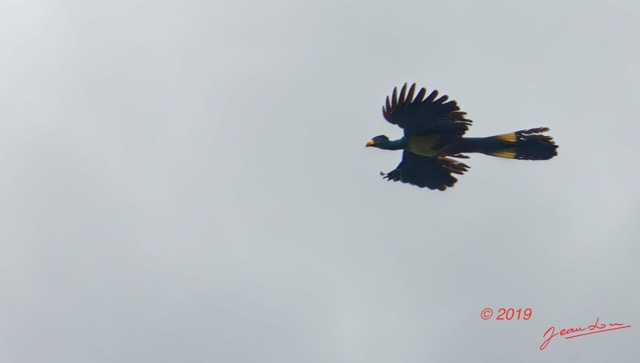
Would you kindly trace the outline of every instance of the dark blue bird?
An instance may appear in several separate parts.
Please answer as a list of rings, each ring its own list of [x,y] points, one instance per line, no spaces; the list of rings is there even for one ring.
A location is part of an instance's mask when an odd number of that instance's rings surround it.
[[[375,136],[365,146],[389,150],[403,150],[403,159],[396,169],[386,174],[381,173],[386,179],[434,189],[443,190],[454,185],[458,181],[452,174],[462,174],[468,170],[469,166],[452,158],[468,158],[464,153],[478,153],[505,158],[527,160],[547,160],[557,155],[557,146],[553,141],[552,137],[542,134],[550,129],[544,127],[518,131],[484,138],[467,138],[463,137],[472,121],[464,117],[466,113],[461,111],[456,102],[452,100],[447,102],[448,96],[444,95],[438,99],[438,91],[434,90],[425,99],[426,89],[422,88],[415,94],[416,87],[414,83],[408,90],[406,82],[399,94],[395,87],[391,98],[386,98],[386,104],[382,109],[385,120],[404,129],[404,136],[397,140],[391,140],[385,135]]]

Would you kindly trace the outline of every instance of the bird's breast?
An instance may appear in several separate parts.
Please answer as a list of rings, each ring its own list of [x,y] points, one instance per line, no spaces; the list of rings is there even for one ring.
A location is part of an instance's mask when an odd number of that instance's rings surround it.
[[[408,138],[408,145],[407,150],[415,154],[432,157],[437,156],[441,153],[438,147],[439,141],[438,135],[425,135],[423,136],[412,136]]]

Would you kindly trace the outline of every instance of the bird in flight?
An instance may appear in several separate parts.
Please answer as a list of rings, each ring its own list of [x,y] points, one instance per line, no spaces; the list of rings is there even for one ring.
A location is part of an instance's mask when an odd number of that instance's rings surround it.
[[[385,135],[377,136],[367,142],[366,146],[389,150],[403,150],[403,159],[395,169],[387,174],[381,173],[385,179],[433,189],[443,190],[454,185],[458,181],[452,174],[462,175],[470,166],[452,158],[468,158],[465,153],[481,153],[497,157],[526,160],[547,160],[557,155],[557,146],[551,137],[542,134],[550,129],[545,127],[523,130],[489,137],[479,138],[462,137],[473,121],[467,119],[454,100],[448,101],[448,96],[444,95],[438,98],[438,91],[434,90],[425,98],[427,91],[423,88],[416,92],[416,83],[408,89],[406,82],[398,94],[396,86],[391,97],[387,97],[386,102],[382,109],[383,116],[390,123],[398,126],[404,130],[404,136],[397,140],[391,140]]]

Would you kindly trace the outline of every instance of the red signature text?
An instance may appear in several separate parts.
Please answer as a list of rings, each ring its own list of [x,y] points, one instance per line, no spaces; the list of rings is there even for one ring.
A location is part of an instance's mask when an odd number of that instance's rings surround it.
[[[563,329],[557,332],[555,326],[551,326],[542,336],[547,339],[540,345],[540,350],[544,350],[549,344],[551,340],[557,336],[564,336],[565,339],[569,339],[581,336],[627,328],[632,326],[619,323],[609,323],[608,325],[604,323],[599,323],[599,317],[597,317],[595,323],[585,328],[582,327]]]

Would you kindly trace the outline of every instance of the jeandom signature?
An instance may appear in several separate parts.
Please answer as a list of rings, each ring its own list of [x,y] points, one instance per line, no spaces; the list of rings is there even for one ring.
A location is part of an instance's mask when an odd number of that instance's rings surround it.
[[[619,323],[609,323],[608,325],[604,323],[599,324],[599,316],[594,323],[585,328],[581,327],[565,329],[560,330],[559,332],[555,332],[556,328],[552,326],[543,334],[543,338],[548,337],[540,346],[540,350],[544,350],[553,338],[559,335],[563,336],[567,339],[598,333],[599,333],[632,327],[631,326]]]

